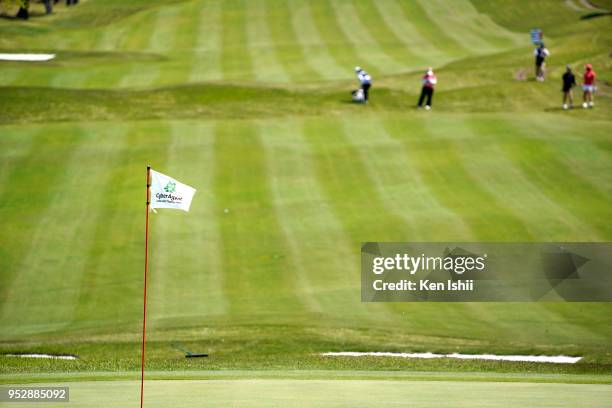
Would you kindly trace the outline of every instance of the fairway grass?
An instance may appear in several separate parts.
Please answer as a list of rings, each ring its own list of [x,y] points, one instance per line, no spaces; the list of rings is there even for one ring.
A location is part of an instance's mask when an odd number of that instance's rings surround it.
[[[107,60],[94,65],[77,63],[77,69],[67,70],[55,64],[44,70],[13,68],[6,71],[12,75],[0,76],[0,85],[41,86],[80,88],[143,88],[153,86],[190,83],[194,81],[225,81],[243,83],[305,84],[346,78],[347,71],[358,63],[367,66],[373,74],[379,76],[414,71],[429,63],[438,66],[461,57],[505,50],[520,44],[520,35],[496,24],[487,16],[479,13],[468,0],[455,0],[456,13],[462,14],[472,24],[464,24],[447,13],[438,11],[444,8],[444,1],[438,0],[405,5],[395,0],[360,1],[358,5],[344,0],[320,0],[305,2],[288,0],[275,4],[261,0],[235,0],[179,1],[168,4],[162,1],[133,0],[125,3],[115,0],[108,2],[89,1],[79,6],[77,20],[83,27],[93,25],[84,36],[75,36],[34,23],[40,30],[25,37],[14,36],[10,39],[0,39],[0,47],[27,49],[35,41],[36,48],[65,50],[85,57],[93,51],[112,51]],[[68,11],[47,18],[61,27],[74,28],[73,18]],[[146,64],[118,57],[125,52],[153,58]],[[0,21],[0,29],[11,23]],[[460,46],[467,41],[472,47]]]
[[[612,405],[612,303],[364,303],[360,302],[359,253],[361,242],[612,242],[612,157],[610,81],[612,34],[609,16],[581,20],[584,12],[555,1],[524,2],[363,0],[276,0],[88,0],[73,8],[58,7],[52,16],[34,16],[28,23],[0,18],[0,51],[57,53],[56,59],[42,63],[0,61],[0,353],[75,354],[74,362],[0,356],[0,383],[67,383],[71,388],[71,406],[133,406],[137,403],[142,309],[145,170],[147,165],[198,189],[189,213],[162,211],[151,215],[147,366],[146,406],[394,406],[470,406],[600,407]],[[340,351],[412,352],[581,356],[577,364],[324,357],[319,353]],[[560,110],[560,78],[567,62],[578,72],[590,61],[602,78],[594,109]],[[551,53],[547,82],[514,80],[522,68],[531,75],[533,61],[528,29],[542,27]],[[432,112],[414,110],[423,69],[434,65],[439,79]],[[349,103],[355,64],[373,74],[372,98],[368,106]],[[185,359],[183,350],[211,355],[205,359]]]

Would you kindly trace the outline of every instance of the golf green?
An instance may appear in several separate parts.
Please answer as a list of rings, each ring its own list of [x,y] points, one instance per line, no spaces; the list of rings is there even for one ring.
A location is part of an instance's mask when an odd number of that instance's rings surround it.
[[[264,407],[383,407],[413,406],[437,408],[442,407],[494,407],[527,406],[536,408],[569,406],[597,408],[609,407],[612,402],[612,385],[511,382],[414,381],[364,380],[318,380],[240,379],[236,380],[152,380],[145,384],[145,407],[179,406],[184,407],[229,407],[238,406],[247,408]],[[55,383],[51,386],[69,386],[70,407],[133,407],[139,403],[139,381],[104,381],[78,382]],[[63,407],[67,403],[44,403],[50,407]],[[19,406],[38,406],[37,403],[20,403]],[[36,384],[43,387],[48,384]]]

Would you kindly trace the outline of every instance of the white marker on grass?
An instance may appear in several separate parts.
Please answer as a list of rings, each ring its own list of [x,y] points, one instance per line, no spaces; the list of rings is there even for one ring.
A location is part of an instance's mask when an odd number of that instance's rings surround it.
[[[37,62],[42,62],[51,60],[55,58],[56,54],[31,53],[0,53],[0,60],[9,61]]]
[[[450,354],[418,353],[379,352],[328,352],[320,354],[324,356],[336,356],[359,357],[365,356],[384,357],[417,358],[427,359],[438,358],[472,359],[477,360],[509,361],[518,362],[560,363],[569,364],[573,364],[579,361],[583,357],[559,356],[546,356],[524,355],[504,355],[482,354],[468,354],[454,353]]]
[[[77,360],[78,358],[77,356],[71,355],[61,355],[41,354],[5,354],[5,356],[13,357],[32,358],[44,358],[51,359],[72,360]]]

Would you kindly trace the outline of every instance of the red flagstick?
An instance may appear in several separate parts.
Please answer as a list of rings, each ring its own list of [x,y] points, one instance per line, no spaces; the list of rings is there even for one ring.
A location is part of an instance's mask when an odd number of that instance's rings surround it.
[[[147,165],[146,202],[146,216],[145,239],[145,257],[144,280],[144,290],[143,313],[143,327],[142,338],[141,361],[141,378],[140,407],[143,408],[144,396],[144,378],[145,356],[146,321],[147,299],[147,281],[149,265],[148,245],[149,235],[149,213],[151,194],[150,196],[151,178],[151,167]]]

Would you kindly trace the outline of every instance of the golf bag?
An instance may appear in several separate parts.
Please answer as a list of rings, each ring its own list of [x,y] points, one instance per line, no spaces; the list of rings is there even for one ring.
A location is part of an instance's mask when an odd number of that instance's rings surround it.
[[[363,89],[358,89],[351,92],[352,96],[352,101],[358,103],[363,103],[365,100]]]

